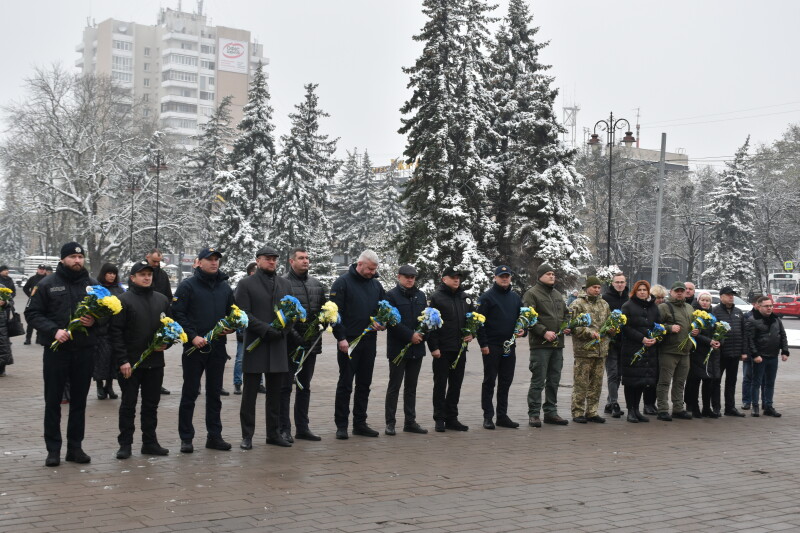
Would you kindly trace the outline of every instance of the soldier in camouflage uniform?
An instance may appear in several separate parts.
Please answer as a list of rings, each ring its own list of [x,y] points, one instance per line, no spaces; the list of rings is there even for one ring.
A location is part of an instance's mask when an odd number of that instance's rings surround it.
[[[586,281],[586,288],[570,306],[570,310],[573,315],[588,313],[591,317],[591,326],[574,328],[573,333],[574,367],[573,378],[574,383],[571,409],[574,422],[579,423],[595,422],[604,423],[606,419],[598,415],[599,404],[602,387],[605,362],[609,348],[609,337],[601,337],[599,331],[610,315],[610,306],[601,296],[601,282],[596,276],[589,276]],[[600,341],[587,348],[586,344],[595,340]]]

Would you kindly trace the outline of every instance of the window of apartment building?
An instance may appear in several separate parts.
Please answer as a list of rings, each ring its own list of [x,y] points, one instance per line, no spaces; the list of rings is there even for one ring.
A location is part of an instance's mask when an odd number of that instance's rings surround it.
[[[162,73],[162,80],[165,81],[171,80],[176,81],[180,81],[193,83],[197,83],[197,74],[195,73],[184,72],[175,70],[167,70]]]
[[[148,108],[143,108],[142,112],[142,116],[145,117],[149,117],[150,115],[150,109]]]
[[[196,92],[194,89],[180,88],[177,94],[180,96],[191,98],[195,98],[196,96]]]
[[[200,76],[200,89],[213,89],[214,86],[215,80],[213,76]]]
[[[174,118],[170,118],[163,121],[167,127],[182,128],[192,129],[196,129],[197,125],[197,121],[193,119]]]
[[[146,87],[150,87],[150,78],[143,78],[143,86]]]
[[[149,102],[150,98],[150,94],[148,93],[144,93],[142,97],[144,102]]]
[[[196,49],[194,43],[185,42],[181,42],[180,44],[180,48],[186,50],[194,50]]]
[[[144,67],[144,71],[146,72],[150,72],[150,68],[151,64],[147,62],[146,61],[143,65]]]
[[[197,105],[193,104],[189,104],[180,102],[167,102],[161,104],[161,113],[170,112],[176,112],[193,114],[197,114]]]
[[[131,83],[133,79],[132,73],[128,72],[112,71],[112,79],[116,81]]]
[[[127,51],[131,51],[133,47],[133,43],[129,41],[113,40],[112,42],[112,46],[114,49]]]
[[[145,57],[149,57],[151,55],[151,51],[150,47],[144,47],[143,54]]]
[[[213,101],[214,99],[214,92],[202,91],[200,91],[200,99],[203,100]]]
[[[213,45],[201,45],[201,53],[208,54],[215,54],[216,52],[216,47]]]
[[[206,117],[210,117],[213,115],[214,107],[202,106],[200,108],[200,112],[202,116]]]
[[[213,61],[200,59],[200,66],[205,69],[211,70],[215,70],[215,62]]]
[[[191,66],[197,66],[198,62],[197,57],[190,56],[178,54],[171,54],[165,59],[165,63],[184,65]]]
[[[128,72],[133,70],[133,59],[130,57],[124,57],[120,56],[112,55],[112,70]]]

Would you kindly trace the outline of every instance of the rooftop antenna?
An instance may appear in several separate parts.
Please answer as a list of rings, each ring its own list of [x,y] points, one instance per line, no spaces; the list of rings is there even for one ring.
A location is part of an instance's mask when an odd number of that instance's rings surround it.
[[[636,115],[636,147],[639,148],[640,138],[640,109],[638,106],[636,109],[635,107]]]
[[[203,0],[197,0],[197,5],[198,15],[202,16],[203,14],[203,4],[204,4]]]
[[[567,131],[562,134],[562,140],[564,144],[568,144],[571,148],[575,148],[576,144],[577,120],[577,114],[580,109],[578,105],[574,104],[571,106],[563,106],[563,124]]]

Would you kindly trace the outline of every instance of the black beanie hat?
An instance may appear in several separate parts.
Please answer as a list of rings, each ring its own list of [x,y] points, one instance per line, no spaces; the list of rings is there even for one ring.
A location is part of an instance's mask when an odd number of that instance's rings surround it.
[[[63,245],[61,249],[60,255],[61,259],[74,254],[80,254],[85,255],[85,251],[83,247],[79,243],[75,242],[70,242]]]

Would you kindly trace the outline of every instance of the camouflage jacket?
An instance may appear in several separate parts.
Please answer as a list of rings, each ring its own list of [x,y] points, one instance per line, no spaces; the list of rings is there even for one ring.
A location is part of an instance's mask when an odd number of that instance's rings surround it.
[[[599,333],[600,329],[608,318],[611,311],[607,302],[600,296],[590,296],[582,291],[571,305],[570,310],[573,316],[587,312],[591,317],[591,326],[575,328],[572,332],[573,349],[575,357],[586,357],[603,358],[607,356],[610,342],[608,337],[602,337],[599,343],[585,349],[586,344],[593,340],[592,333]]]

